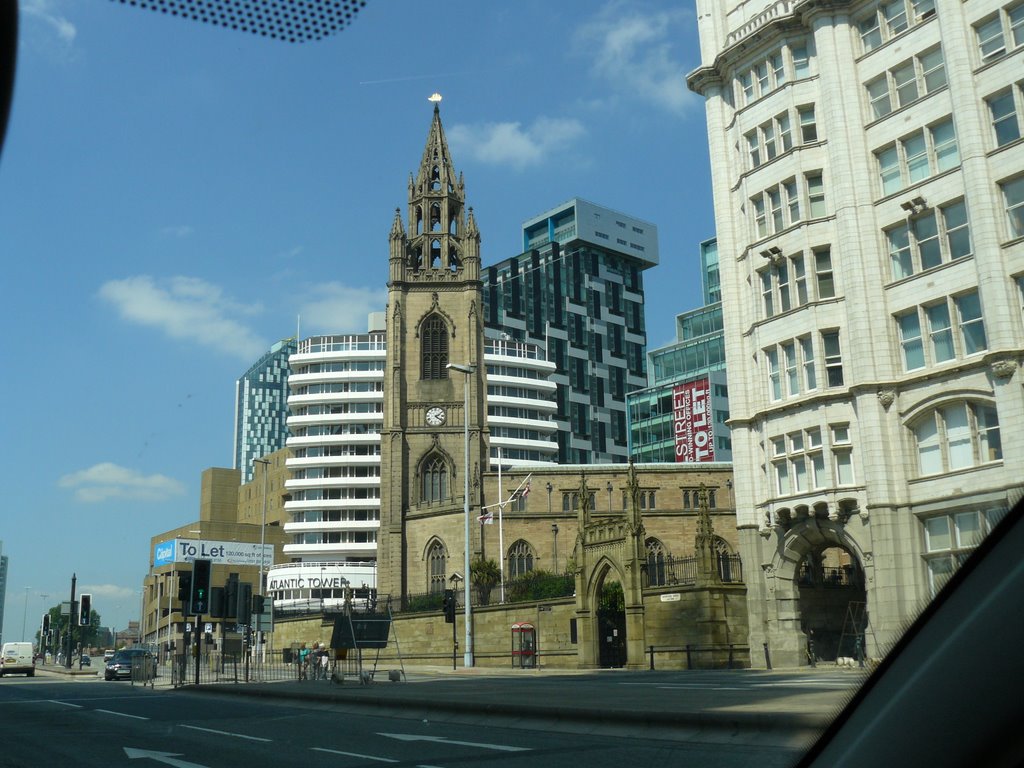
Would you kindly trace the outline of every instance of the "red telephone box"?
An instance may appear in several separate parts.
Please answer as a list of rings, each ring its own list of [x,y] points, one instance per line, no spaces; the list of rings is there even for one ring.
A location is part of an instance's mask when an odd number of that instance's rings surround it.
[[[535,668],[537,663],[536,629],[532,624],[525,622],[520,622],[512,625],[511,629],[512,637],[512,668]]]

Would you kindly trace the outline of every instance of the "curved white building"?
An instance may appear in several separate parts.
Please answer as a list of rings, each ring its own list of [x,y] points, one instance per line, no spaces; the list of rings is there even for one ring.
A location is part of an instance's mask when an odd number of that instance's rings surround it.
[[[291,562],[274,565],[268,576],[268,588],[278,612],[336,610],[342,606],[346,588],[351,588],[354,608],[368,607],[376,584],[377,535],[380,518],[380,432],[383,419],[383,383],[386,333],[376,330],[366,334],[311,337],[299,343],[291,364],[287,446],[294,452],[286,464],[292,475],[285,486],[290,498],[283,505],[290,518],[283,528],[293,539],[283,550]],[[488,423],[492,469],[496,469],[499,449],[504,467],[557,461],[555,383],[549,379],[556,368],[535,345],[503,339],[486,341]]]

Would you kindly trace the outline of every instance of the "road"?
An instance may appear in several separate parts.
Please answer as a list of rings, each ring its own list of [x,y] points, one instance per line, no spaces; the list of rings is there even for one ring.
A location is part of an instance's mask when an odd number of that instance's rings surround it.
[[[350,704],[308,700],[303,701],[142,688],[95,678],[64,679],[39,675],[35,678],[5,678],[0,685],[0,767],[15,768],[22,766],[175,766],[179,768],[229,768],[254,765],[318,767],[399,765],[444,768],[503,765],[510,768],[585,765],[596,768],[700,762],[703,766],[745,766],[755,763],[761,768],[791,765],[800,749],[762,744],[754,733],[719,739],[718,743],[677,740],[639,729],[552,730],[541,721],[509,723],[493,718],[456,722],[439,717],[352,709]],[[735,675],[691,680],[690,685],[737,687]],[[608,679],[609,695],[617,688],[626,694],[639,686],[629,679]],[[468,693],[479,681],[464,679],[452,683]],[[647,691],[652,696],[674,695],[660,686]],[[415,686],[427,691],[436,683],[427,677]],[[816,684],[833,684],[819,677]]]

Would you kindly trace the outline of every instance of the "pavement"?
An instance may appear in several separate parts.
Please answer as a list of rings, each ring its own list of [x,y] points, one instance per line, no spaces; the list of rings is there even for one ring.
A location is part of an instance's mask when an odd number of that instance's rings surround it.
[[[348,710],[426,719],[444,713],[446,718],[462,722],[499,719],[509,726],[521,721],[554,729],[560,727],[601,733],[618,728],[690,734],[686,737],[805,746],[832,720],[865,677],[862,671],[825,666],[784,671],[728,670],[708,671],[660,670],[522,670],[484,667],[451,669],[445,666],[405,666],[404,680],[389,682],[387,669],[378,669],[374,680],[362,685],[356,677],[346,677],[342,681],[293,679],[270,682],[223,682],[188,686],[180,690],[205,694],[272,698]],[[44,673],[76,677],[97,676],[96,669],[67,670],[49,665],[37,668]],[[153,688],[171,689],[168,670],[162,668]]]

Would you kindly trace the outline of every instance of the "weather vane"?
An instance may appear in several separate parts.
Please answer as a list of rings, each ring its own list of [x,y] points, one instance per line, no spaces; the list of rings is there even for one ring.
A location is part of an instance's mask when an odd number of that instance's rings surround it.
[[[431,102],[438,103],[442,100],[441,93],[435,92],[427,99]]]

